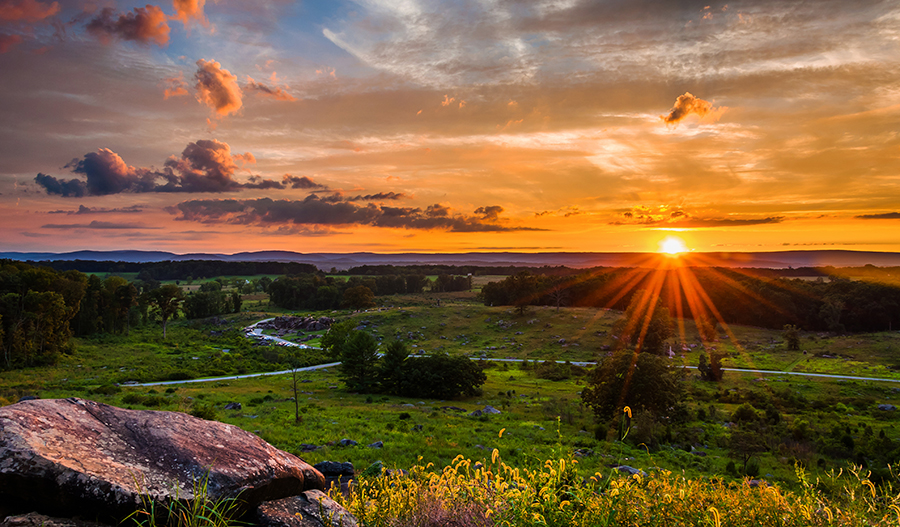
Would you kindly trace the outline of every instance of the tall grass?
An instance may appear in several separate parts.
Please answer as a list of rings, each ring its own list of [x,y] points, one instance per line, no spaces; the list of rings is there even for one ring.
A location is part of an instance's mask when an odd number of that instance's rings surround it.
[[[393,473],[359,481],[347,498],[336,492],[332,497],[351,511],[366,527],[433,526],[479,527],[484,526],[649,526],[672,527],[679,526],[744,527],[748,525],[781,526],[877,526],[897,525],[900,520],[900,497],[890,485],[875,486],[861,470],[832,473],[824,479],[809,481],[801,468],[796,470],[802,489],[796,493],[765,485],[751,486],[750,482],[726,483],[718,478],[688,479],[668,471],[657,471],[645,477],[592,474],[586,478],[580,475],[575,459],[549,460],[534,470],[515,468],[504,464],[495,449],[491,458],[477,463],[459,456],[447,467],[437,471],[430,465],[415,467],[408,476]]]
[[[137,527],[232,527],[244,524],[237,520],[241,512],[241,500],[230,497],[215,499],[210,498],[208,493],[209,471],[193,483],[193,500],[180,499],[177,485],[173,485],[174,499],[159,501],[155,500],[145,491],[142,483],[136,480],[136,485],[141,492],[141,508],[124,519],[122,523],[132,520]]]

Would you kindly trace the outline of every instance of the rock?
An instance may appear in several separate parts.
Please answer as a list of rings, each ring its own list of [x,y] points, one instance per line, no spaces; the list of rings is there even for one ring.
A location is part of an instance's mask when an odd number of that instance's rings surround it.
[[[309,452],[317,450],[322,447],[314,444],[310,444],[302,443],[301,442],[300,447],[301,452]]]
[[[54,518],[33,512],[28,514],[7,517],[0,523],[0,527],[106,527],[101,524],[93,522],[63,518]]]
[[[643,470],[638,469],[631,467],[627,465],[620,465],[616,467],[618,471],[632,475],[639,475],[643,477],[647,475]]]
[[[240,402],[229,402],[229,403],[225,405],[224,409],[227,410],[241,410],[242,406]]]
[[[192,501],[195,482],[208,475],[208,495],[212,500],[239,495],[250,510],[261,502],[296,495],[306,490],[325,488],[324,476],[299,458],[275,448],[258,437],[235,426],[201,419],[177,412],[126,410],[78,398],[27,401],[0,408],[0,496],[41,512],[62,515],[76,513],[83,516],[119,521],[139,507],[140,493],[164,500],[177,492],[180,500]]]
[[[453,406],[444,406],[440,408],[442,409],[441,410],[457,412],[465,412],[465,409]]]
[[[362,476],[369,477],[376,477],[381,476],[384,471],[384,466],[382,461],[379,460],[374,462],[362,472]]]
[[[344,447],[355,446],[359,443],[351,439],[346,438],[339,440],[338,445]]]
[[[20,402],[32,400],[38,400],[39,398],[35,396],[31,395],[25,395],[20,398],[18,402]]]
[[[488,405],[486,405],[482,412],[486,414],[501,414],[502,412],[492,406]]]
[[[262,527],[329,527],[333,526],[352,527],[357,527],[358,523],[355,517],[320,490],[309,490],[297,496],[263,503],[257,508],[257,523]]]
[[[344,475],[353,476],[355,472],[353,464],[349,462],[342,463],[333,461],[324,461],[313,465],[315,469],[327,477]]]
[[[368,445],[369,448],[383,448],[384,446],[383,442],[380,440]]]
[[[879,404],[877,409],[884,411],[896,411],[896,407],[894,405],[888,404]]]
[[[482,415],[482,411],[480,410],[475,410],[467,415],[474,417],[479,417]]]

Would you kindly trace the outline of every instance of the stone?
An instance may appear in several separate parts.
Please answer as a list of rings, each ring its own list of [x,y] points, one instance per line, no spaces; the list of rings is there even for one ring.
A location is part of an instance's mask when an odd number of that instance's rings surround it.
[[[201,419],[177,412],[127,410],[78,398],[27,401],[0,408],[0,496],[15,501],[19,509],[29,507],[39,512],[57,515],[75,514],[119,521],[139,507],[141,493],[157,499],[177,498],[191,502],[196,482],[208,476],[207,494],[212,499],[240,496],[250,510],[261,502],[296,495],[307,490],[325,488],[324,476],[298,457],[277,449],[258,437],[235,426]]]
[[[327,477],[344,475],[353,476],[355,472],[353,464],[349,462],[342,463],[333,461],[323,461],[314,465],[315,469]]]
[[[896,406],[889,404],[879,404],[877,409],[884,411],[896,411]]]
[[[224,409],[227,410],[241,410],[243,405],[239,402],[229,402],[229,403],[225,405]]]
[[[105,527],[103,524],[87,521],[64,518],[54,518],[33,512],[23,515],[9,516],[0,522],[0,527]]]
[[[297,496],[262,503],[257,509],[257,524],[262,527],[329,527],[333,526],[350,527],[357,527],[358,523],[355,517],[320,490],[309,490]]]
[[[354,446],[358,445],[358,442],[354,440],[346,438],[339,440],[338,445],[344,447]]]
[[[25,395],[20,398],[18,402],[28,401],[31,400],[35,400],[39,399],[38,397],[31,395]]]
[[[648,476],[643,470],[637,469],[627,465],[620,465],[615,467],[618,471],[632,475],[639,475],[643,477]]]
[[[490,405],[486,405],[482,411],[483,413],[488,414],[500,414],[503,413],[499,410]]]
[[[380,441],[380,440],[368,445],[369,448],[379,448],[379,449],[384,447],[383,441]]]

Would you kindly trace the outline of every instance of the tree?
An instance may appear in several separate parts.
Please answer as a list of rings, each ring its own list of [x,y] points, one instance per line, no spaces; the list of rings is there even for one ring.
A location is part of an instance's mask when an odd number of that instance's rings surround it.
[[[404,362],[402,373],[401,388],[399,393],[389,392],[399,395],[437,399],[453,399],[461,395],[472,396],[481,394],[481,387],[486,381],[486,377],[480,364],[462,356],[451,357],[445,353],[429,356],[409,359]]]
[[[405,344],[399,340],[394,340],[387,344],[379,366],[378,381],[380,390],[386,393],[399,394],[401,390],[404,377],[404,366],[409,356],[409,352]]]
[[[582,392],[582,401],[591,408],[599,419],[606,420],[619,415],[625,406],[631,407],[633,411],[647,411],[658,416],[664,415],[677,401],[681,392],[681,381],[679,373],[666,358],[648,353],[640,353],[627,350],[621,350],[608,357],[604,358],[590,373],[587,387]]]
[[[663,355],[665,342],[674,335],[674,325],[668,309],[662,306],[661,299],[652,302],[647,291],[641,290],[634,294],[622,318],[615,323],[613,329],[620,337],[620,342],[631,343],[638,352],[647,352],[658,355]]]
[[[729,440],[729,456],[739,460],[743,463],[743,472],[747,474],[748,461],[755,455],[766,450],[766,446],[760,431],[750,426],[740,426],[732,429]]]
[[[700,353],[698,365],[698,370],[702,379],[708,381],[715,382],[722,381],[723,373],[721,361],[724,357],[724,353],[714,350],[710,352],[709,359],[704,351]]]
[[[163,324],[163,337],[166,338],[167,321],[176,315],[184,299],[184,296],[181,288],[173,284],[168,284],[150,292],[150,300],[151,304],[159,314]]]
[[[352,330],[343,344],[340,357],[341,363],[341,378],[350,390],[366,393],[371,392],[377,383],[377,375],[376,364],[378,360],[377,341],[372,335],[363,331]]]
[[[354,327],[353,321],[349,320],[333,323],[329,329],[321,339],[321,346],[327,353],[330,357],[337,359],[341,357],[344,345]]]
[[[788,350],[795,351],[800,350],[800,341],[799,328],[794,325],[788,324],[783,326],[783,337]]]
[[[232,304],[232,311],[235,313],[240,313],[242,304],[242,300],[240,292],[232,292],[231,298]]]
[[[560,307],[568,302],[568,291],[562,283],[557,283],[549,290],[548,296],[556,308],[556,312],[559,312]]]
[[[376,306],[374,299],[374,294],[370,288],[364,285],[360,285],[358,286],[350,287],[344,292],[342,305],[345,307],[358,310]]]

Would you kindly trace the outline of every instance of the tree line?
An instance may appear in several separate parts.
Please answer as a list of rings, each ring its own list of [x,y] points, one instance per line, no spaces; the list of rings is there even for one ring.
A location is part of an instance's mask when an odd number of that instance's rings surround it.
[[[665,270],[609,268],[592,270],[569,276],[548,276],[523,271],[498,282],[487,283],[482,290],[484,305],[514,305],[521,312],[531,305],[601,307],[624,310],[631,298],[630,290],[657,288],[663,305],[672,313],[695,319],[703,325],[714,325],[719,318],[725,322],[779,329],[788,323],[806,330],[841,332],[865,332],[890,330],[900,326],[900,288],[882,280],[852,280],[835,274],[827,279],[807,280],[755,275],[745,270],[718,268],[698,268]]]

